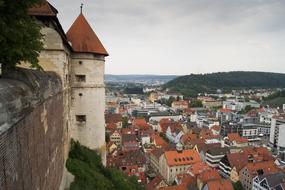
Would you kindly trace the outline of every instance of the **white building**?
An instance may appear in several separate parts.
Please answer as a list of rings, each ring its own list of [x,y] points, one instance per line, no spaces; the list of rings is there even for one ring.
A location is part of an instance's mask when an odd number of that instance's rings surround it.
[[[270,143],[274,149],[276,149],[278,154],[282,156],[281,160],[284,161],[285,161],[285,156],[284,158],[285,150],[285,116],[280,116],[278,117],[276,116],[272,118],[271,126],[270,131]]]
[[[251,106],[253,108],[259,108],[260,106],[260,104],[255,101],[252,101],[252,100],[248,102],[243,101],[239,101],[236,99],[230,99],[226,101],[223,101],[223,108],[232,110],[237,111],[241,111],[243,108],[244,110],[246,106]]]

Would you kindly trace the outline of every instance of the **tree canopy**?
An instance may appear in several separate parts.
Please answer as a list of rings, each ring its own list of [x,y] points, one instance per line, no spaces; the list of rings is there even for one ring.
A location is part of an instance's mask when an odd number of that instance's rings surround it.
[[[164,85],[164,88],[168,88],[172,92],[176,92],[181,93],[186,96],[195,97],[199,93],[216,93],[217,89],[221,89],[223,91],[228,92],[234,89],[262,88],[280,88],[285,87],[285,74],[277,73],[255,72],[219,72],[221,73],[201,74],[193,74],[179,77],[171,81]]]
[[[40,25],[36,22],[35,18],[28,15],[28,8],[42,2],[42,0],[23,0],[19,1],[13,0],[0,0],[0,45],[1,49],[0,54],[0,63],[5,67],[13,67],[18,64],[22,61],[30,63],[32,67],[40,68],[38,64],[38,56],[43,45],[41,40],[43,36],[40,32]]]
[[[72,141],[71,148],[69,153],[69,157],[66,163],[67,170],[73,174],[75,178],[70,187],[70,190],[142,190],[144,189],[137,181],[136,177],[129,177],[125,175],[118,170],[114,168],[107,168],[103,166],[101,162],[101,158],[97,152],[81,145],[77,142]]]

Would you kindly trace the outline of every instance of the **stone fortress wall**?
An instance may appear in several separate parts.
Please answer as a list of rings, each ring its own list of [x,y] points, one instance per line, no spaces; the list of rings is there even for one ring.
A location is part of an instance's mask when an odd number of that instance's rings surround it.
[[[0,80],[0,190],[26,190],[39,189],[44,190],[59,189],[63,174],[64,168],[64,131],[63,123],[64,113],[62,83],[60,77],[54,73],[50,72],[44,72],[26,69],[19,69],[5,74]]]

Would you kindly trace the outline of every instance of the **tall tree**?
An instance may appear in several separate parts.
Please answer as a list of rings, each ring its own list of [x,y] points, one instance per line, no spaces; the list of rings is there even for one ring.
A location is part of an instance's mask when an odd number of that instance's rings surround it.
[[[40,25],[36,22],[35,18],[28,15],[28,8],[42,2],[42,0],[0,0],[0,45],[1,49],[0,54],[0,63],[5,67],[14,67],[22,61],[29,62],[33,68],[34,67],[41,68],[38,64],[38,56],[43,45],[41,40],[43,36],[40,32]]]

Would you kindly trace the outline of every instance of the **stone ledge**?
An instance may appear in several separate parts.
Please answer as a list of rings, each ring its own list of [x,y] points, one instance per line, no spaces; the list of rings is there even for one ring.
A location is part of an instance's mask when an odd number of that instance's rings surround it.
[[[2,78],[0,78],[0,135],[7,130],[21,119],[31,112],[35,107],[43,102],[47,99],[57,94],[62,91],[62,84],[61,80],[59,76],[52,72],[46,72],[29,69],[17,68],[15,70],[5,71],[4,70]]]

